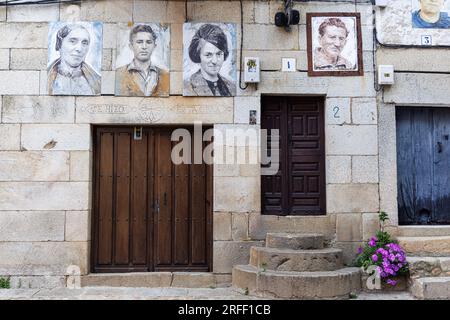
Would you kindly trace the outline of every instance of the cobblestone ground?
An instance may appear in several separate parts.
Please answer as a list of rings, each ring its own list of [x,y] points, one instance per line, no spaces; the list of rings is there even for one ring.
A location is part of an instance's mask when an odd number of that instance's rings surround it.
[[[69,289],[65,288],[55,289],[8,289],[0,290],[0,300],[99,300],[197,300],[259,300],[263,298],[246,295],[232,288],[200,289],[176,288],[123,288],[101,287],[86,287],[79,289]],[[369,293],[363,292],[358,294],[355,300],[410,300],[414,299],[408,292],[382,293]]]

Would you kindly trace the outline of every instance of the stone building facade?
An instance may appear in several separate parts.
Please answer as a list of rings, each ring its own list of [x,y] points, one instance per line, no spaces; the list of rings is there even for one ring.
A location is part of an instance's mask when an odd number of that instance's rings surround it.
[[[239,89],[235,97],[209,98],[182,96],[183,82],[182,29],[185,18],[185,1],[104,0],[100,1],[81,1],[79,16],[80,21],[102,21],[104,30],[102,77],[102,95],[97,97],[48,96],[46,87],[47,37],[49,21],[66,20],[68,4],[0,7],[0,258],[0,276],[10,276],[15,287],[54,287],[66,285],[67,266],[78,265],[83,276],[91,273],[91,236],[93,181],[93,125],[147,125],[192,124],[197,121],[212,125],[215,129],[248,128],[248,111],[255,108],[260,123],[261,97],[267,95],[324,97],[325,104],[326,212],[318,216],[278,216],[261,214],[261,178],[259,165],[214,165],[212,271],[215,283],[231,282],[232,266],[248,263],[250,246],[263,246],[268,232],[322,233],[330,245],[343,250],[345,263],[350,265],[358,248],[378,230],[378,213],[381,209],[389,214],[392,232],[402,238],[406,247],[420,251],[418,241],[407,236],[441,236],[436,241],[436,255],[442,250],[449,252],[448,229],[423,227],[419,233],[409,227],[398,227],[397,203],[395,107],[403,105],[448,106],[450,84],[448,49],[403,48],[397,49],[374,45],[374,24],[378,10],[370,1],[308,1],[294,2],[294,8],[300,11],[300,23],[289,32],[274,25],[273,18],[283,7],[283,1],[243,0],[243,56],[255,56],[261,59],[261,82],[244,90]],[[117,23],[158,22],[171,24],[170,98],[142,98],[114,97],[114,72]],[[306,12],[352,12],[361,13],[364,76],[346,77],[307,77]],[[188,21],[235,22],[238,27],[238,49],[240,45],[240,1],[187,1]],[[376,88],[375,63],[395,65],[396,81],[392,87]],[[296,72],[281,72],[281,58],[296,58]],[[155,117],[143,117],[144,110],[150,110]],[[118,105],[125,109],[120,112],[112,110]],[[339,117],[332,109],[339,106]]]

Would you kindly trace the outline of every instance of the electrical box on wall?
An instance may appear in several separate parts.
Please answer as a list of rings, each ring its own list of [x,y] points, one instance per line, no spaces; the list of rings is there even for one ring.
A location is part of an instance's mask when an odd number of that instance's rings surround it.
[[[392,65],[379,65],[378,68],[378,84],[381,85],[390,85],[394,84],[394,66]]]
[[[247,83],[259,83],[260,81],[260,63],[259,58],[255,57],[245,57],[244,72],[244,82]]]
[[[379,7],[386,7],[388,3],[389,0],[375,0],[375,5]]]

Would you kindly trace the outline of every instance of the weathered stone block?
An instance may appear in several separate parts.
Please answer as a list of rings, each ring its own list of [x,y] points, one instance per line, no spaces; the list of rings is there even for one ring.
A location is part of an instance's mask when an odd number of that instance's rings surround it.
[[[282,28],[275,28],[271,25],[244,24],[244,34],[249,35],[251,34],[256,35],[265,35],[263,36],[259,36],[249,37],[248,39],[244,39],[244,49],[251,50],[300,50],[298,41],[299,27],[297,26],[291,26],[292,31],[288,33]],[[232,14],[236,17],[239,16],[234,13]]]
[[[250,110],[256,110],[256,116],[257,124],[261,123],[260,122],[260,97],[234,97],[234,124],[249,124],[250,116]]]
[[[38,95],[40,82],[39,76],[40,72],[38,71],[0,71],[0,95]]]
[[[171,34],[171,49],[183,50],[183,23],[173,23],[170,28]]]
[[[352,124],[377,124],[377,107],[375,98],[352,98]]]
[[[117,39],[117,34],[118,25],[115,23],[104,23],[103,26],[103,49],[116,49]]]
[[[229,22],[240,23],[240,14],[236,14],[240,12],[240,6],[239,2],[231,1],[194,1],[196,2],[191,2],[188,8],[188,15],[196,21],[222,21]],[[246,14],[251,14],[249,13],[243,13]]]
[[[28,290],[31,289],[52,289],[65,287],[66,281],[65,276],[11,276],[10,279],[11,289],[27,289],[26,291],[32,293],[37,293],[33,290]]]
[[[313,216],[285,216],[263,215],[256,213],[251,213],[249,216],[249,230],[251,239],[260,240],[266,239],[266,233],[276,233],[280,232],[285,233],[319,233],[324,235],[327,240],[329,240],[335,236],[335,215]]]
[[[260,164],[243,164],[239,165],[240,168],[239,175],[245,177],[257,177],[261,175],[261,168]]]
[[[102,71],[101,93],[101,94],[106,95],[113,95],[115,91],[115,71]]]
[[[249,234],[248,230],[249,224],[249,217],[247,213],[233,213],[232,216],[232,230],[231,228],[232,235],[232,239],[235,241],[242,241],[249,240]]]
[[[86,274],[88,262],[88,254],[89,242],[0,242],[0,274],[17,275],[65,275],[69,266],[74,265],[80,267],[81,274]]]
[[[353,266],[355,261],[355,259],[357,256],[358,248],[363,246],[365,244],[362,242],[335,242],[334,247],[342,250],[343,256],[343,261],[345,265],[349,266]]]
[[[261,71],[280,71],[282,66],[282,58],[296,58],[296,70],[307,70],[307,54],[305,50],[299,51],[300,50],[288,51],[264,50],[254,50],[250,49],[243,51],[243,57],[260,57],[260,65]]]
[[[0,210],[87,210],[89,199],[89,184],[85,182],[0,182],[0,197],[2,200],[0,203]]]
[[[0,181],[67,181],[69,178],[69,156],[68,152],[0,152]]]
[[[387,48],[379,47],[376,52],[378,64],[387,64],[395,66],[395,71],[408,71],[412,70],[419,71],[432,71],[437,72],[450,71],[450,61],[445,58],[447,51],[436,48],[398,48],[394,50]],[[433,56],[433,60],[429,58]]]
[[[33,22],[56,21],[59,19],[59,6],[56,4],[38,4],[36,5],[25,5],[9,6],[7,11],[8,17],[8,22]]]
[[[396,73],[396,85],[385,88],[384,93],[384,103],[391,103],[411,105],[425,105],[429,104],[440,105],[448,105],[448,83],[450,83],[450,75],[444,74],[402,73]]]
[[[2,123],[74,123],[75,103],[75,97],[28,96],[5,96],[3,100]]]
[[[411,288],[411,293],[416,297],[422,299],[444,300],[448,300],[450,296],[450,277],[438,277],[436,278],[427,278],[415,279]]]
[[[272,21],[273,17],[270,14],[270,2],[268,1],[255,1],[254,4],[254,19],[255,23],[260,24],[268,24]]]
[[[81,279],[81,287],[94,287],[98,286],[105,287],[153,287],[170,287],[172,280],[172,273],[168,272],[147,272],[143,273],[139,272],[138,273],[124,274],[117,273],[113,274],[101,273],[85,275]]]
[[[341,97],[360,96],[375,97],[375,92],[373,82],[373,73],[365,72],[364,77],[308,77],[306,72],[261,72],[261,82],[258,86],[259,92],[263,94],[309,94],[326,95],[332,97]],[[238,95],[250,95],[254,94],[250,91],[243,94],[239,93]]]
[[[214,211],[248,212],[260,210],[260,181],[259,177],[219,177],[214,180],[214,190],[227,190],[227,192],[215,192],[214,197]]]
[[[84,21],[90,21],[119,22],[128,22],[133,20],[133,1],[121,1],[103,0],[105,1],[83,2],[81,4],[81,19]]]
[[[22,146],[28,150],[90,150],[91,139],[90,126],[88,125],[76,124],[70,125],[68,124],[64,125],[24,124],[22,127]]]
[[[64,231],[65,213],[62,211],[4,211],[0,213],[0,241],[8,242],[33,241],[64,241]]]
[[[352,156],[352,183],[378,183],[378,156]]]
[[[213,247],[213,259],[214,263],[213,272],[216,273],[231,273],[233,266],[241,264],[245,264],[249,263],[250,249],[253,246],[263,246],[264,242],[262,241],[215,241]]]
[[[342,214],[337,214],[336,219],[336,227],[337,241],[343,242],[360,241],[362,240],[362,231],[361,233],[362,225],[362,219],[361,214],[355,214],[346,213]]]
[[[172,71],[176,71],[181,72],[183,69],[183,51],[180,49],[172,49],[170,55],[171,62],[170,65],[170,70]]]
[[[324,237],[322,234],[314,233],[268,233],[266,237],[266,247],[269,248],[295,250],[313,250],[322,249],[324,246]]]
[[[20,150],[20,125],[10,124],[0,124],[0,150],[4,151],[15,150]]]
[[[406,252],[408,254],[416,256],[443,256],[450,257],[450,236],[435,236],[433,237],[397,237],[398,242]]]
[[[215,177],[228,177],[239,176],[239,165],[237,164],[215,164],[213,167]]]
[[[88,211],[66,211],[65,232],[65,241],[90,241],[90,217]]]
[[[212,288],[216,287],[216,283],[215,279],[214,274],[210,273],[192,272],[174,272],[172,275],[173,279],[172,280],[172,287],[195,288]]]
[[[227,212],[214,212],[213,215],[213,239],[216,240],[230,241],[232,238],[231,234],[232,222],[231,217],[231,213]]]
[[[184,22],[185,18],[185,4],[181,2],[177,1],[154,1],[138,0],[134,1],[133,16],[134,21],[139,22],[151,22],[180,23]],[[190,6],[190,3],[188,3],[188,11]]]
[[[351,177],[352,173],[351,168],[351,156],[327,156],[326,159],[327,170],[326,171],[326,181],[328,184],[339,183],[351,183]]]
[[[347,213],[378,212],[379,207],[378,194],[378,184],[331,184],[327,186],[327,211],[331,213]]]
[[[397,151],[396,140],[396,117],[395,106],[393,105],[380,104],[379,109],[379,169],[380,191],[380,209],[388,213],[391,224],[398,225],[397,200],[397,164],[396,155]]]
[[[326,126],[326,151],[328,155],[378,155],[378,145],[377,126],[373,125],[365,125],[361,126],[347,125],[340,126],[334,125]]]
[[[350,107],[350,98],[326,98],[326,124],[333,125],[351,124]]]
[[[375,235],[378,230],[380,230],[380,226],[379,222],[378,213],[363,213],[362,216],[362,231],[363,239],[364,241],[368,241],[371,237]]]
[[[170,73],[170,94],[171,96],[178,95],[182,95],[183,91],[183,73],[181,72],[175,72],[175,71]]]
[[[102,61],[102,70],[105,71],[111,71],[112,69],[112,49],[105,49],[103,50]]]
[[[41,48],[43,49],[47,47],[48,23],[11,23],[0,23],[0,48]]]
[[[10,50],[8,49],[0,49],[0,70],[7,70],[9,69],[10,59]]]
[[[91,181],[91,160],[92,156],[91,152],[87,151],[71,151],[70,154],[70,181]]]
[[[76,123],[143,123],[147,124],[152,123],[188,123],[192,124],[196,121],[201,121],[204,123],[233,123],[233,98],[194,98],[187,99],[182,97],[154,98],[150,99],[146,98],[100,97],[90,98],[80,98],[76,98]]]

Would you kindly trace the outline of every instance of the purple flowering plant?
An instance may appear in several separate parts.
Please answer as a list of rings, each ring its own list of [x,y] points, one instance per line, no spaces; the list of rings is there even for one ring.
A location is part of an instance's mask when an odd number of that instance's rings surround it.
[[[396,241],[392,240],[390,234],[384,230],[384,224],[389,218],[385,212],[379,212],[380,230],[364,245],[366,246],[358,248],[358,255],[355,261],[355,266],[362,267],[365,272],[370,266],[374,266],[382,281],[390,285],[395,286],[397,283],[394,278],[408,273],[408,264],[406,260],[406,255],[404,251]]]

